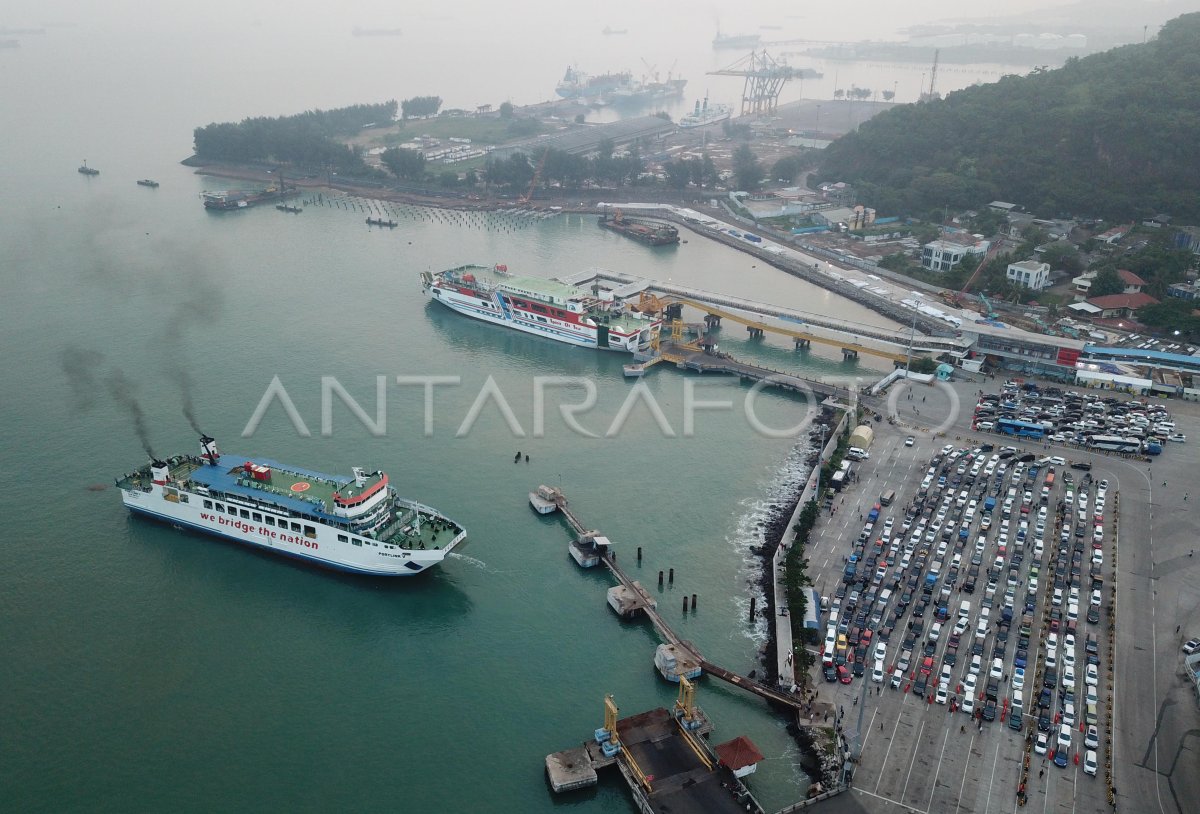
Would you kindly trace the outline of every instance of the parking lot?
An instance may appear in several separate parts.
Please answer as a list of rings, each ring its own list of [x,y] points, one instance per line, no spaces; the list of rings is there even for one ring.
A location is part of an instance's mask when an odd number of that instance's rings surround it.
[[[861,712],[862,757],[854,781],[854,791],[883,810],[896,803],[918,812],[1014,810],[1023,779],[1027,805],[1066,811],[1108,810],[1107,756],[1117,750],[1114,782],[1121,781],[1121,748],[1146,721],[1148,705],[1118,702],[1118,726],[1137,724],[1112,742],[1108,698],[1127,670],[1111,673],[1113,644],[1109,639],[1118,469],[1136,465],[1105,451],[1072,449],[1033,438],[988,436],[936,438],[920,426],[934,411],[920,394],[920,409],[905,397],[896,412],[903,416],[894,428],[881,426],[870,459],[851,466],[856,479],[828,505],[809,554],[814,583],[834,603],[833,682],[821,685],[842,711],[841,724],[853,743]],[[896,498],[869,524],[870,513],[881,496],[894,489]],[[1105,403],[1105,413],[1123,417],[1139,409]],[[969,434],[979,416],[960,416],[957,431]],[[1065,398],[1062,418],[1073,420],[1070,399]],[[1138,488],[1136,514],[1144,514],[1145,502]],[[1150,420],[1170,418],[1145,409]],[[1183,444],[1170,444],[1179,461]],[[1161,810],[1189,810],[1167,804]]]

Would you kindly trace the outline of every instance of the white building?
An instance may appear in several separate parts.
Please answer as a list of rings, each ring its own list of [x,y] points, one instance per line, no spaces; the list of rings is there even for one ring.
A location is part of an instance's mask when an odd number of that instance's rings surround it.
[[[924,245],[921,260],[922,266],[933,271],[945,272],[950,270],[969,255],[981,255],[986,253],[989,244],[986,240],[973,244],[965,244],[944,240],[936,240]]]
[[[1032,290],[1041,290],[1048,284],[1050,268],[1049,264],[1032,260],[1026,260],[1008,264],[1006,276],[1009,281]]]

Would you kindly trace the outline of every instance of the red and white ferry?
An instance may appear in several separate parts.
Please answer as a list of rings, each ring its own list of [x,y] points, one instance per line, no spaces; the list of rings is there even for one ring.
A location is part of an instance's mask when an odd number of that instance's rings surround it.
[[[559,282],[540,278],[511,276],[505,266],[466,265],[437,273],[422,272],[422,288],[427,295],[458,312],[474,318],[574,345],[633,353],[648,350],[661,329],[661,318],[641,313],[602,291],[599,295]]]
[[[368,473],[356,467],[352,478],[340,478],[259,458],[218,453],[214,439],[202,436],[199,456],[181,455],[152,462],[116,480],[126,507],[135,513],[334,569],[373,576],[411,576],[439,563],[466,538],[466,530],[434,509],[399,497],[383,472]]]

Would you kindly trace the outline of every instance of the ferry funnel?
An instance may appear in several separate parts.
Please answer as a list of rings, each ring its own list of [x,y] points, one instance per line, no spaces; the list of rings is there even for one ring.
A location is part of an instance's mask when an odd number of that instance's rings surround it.
[[[218,463],[220,456],[215,443],[215,439],[206,435],[202,435],[200,439],[201,455],[202,460],[211,465],[215,465]]]
[[[152,480],[155,485],[163,486],[167,483],[169,476],[169,468],[166,462],[155,460],[152,463],[150,472]]]

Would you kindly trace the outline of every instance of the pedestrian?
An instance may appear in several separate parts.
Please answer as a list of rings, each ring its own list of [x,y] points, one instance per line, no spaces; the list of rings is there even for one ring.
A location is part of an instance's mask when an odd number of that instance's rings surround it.
[[[855,697],[853,700],[853,705],[857,705],[858,701],[858,697]]]
[[[880,730],[882,733],[883,729],[883,723],[881,719],[880,724]]]
[[[1039,770],[1039,778],[1040,778],[1044,777],[1044,773],[1045,771],[1044,767]]]
[[[1174,632],[1178,633],[1180,632],[1181,626],[1177,624],[1176,631]]]

